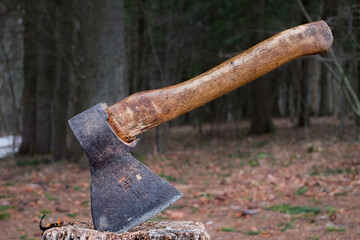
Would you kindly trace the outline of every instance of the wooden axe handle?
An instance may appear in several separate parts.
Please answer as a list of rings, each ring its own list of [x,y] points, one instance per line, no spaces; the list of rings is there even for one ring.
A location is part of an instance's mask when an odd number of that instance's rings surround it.
[[[133,94],[119,102],[109,107],[107,110],[109,118],[108,121],[116,134],[123,140],[127,142],[133,141],[137,135],[161,124],[177,117],[209,102],[253,80],[298,57],[327,52],[331,46],[333,41],[331,30],[323,20],[311,23],[302,25],[284,31],[264,41],[206,72],[185,82],[172,86],[154,90],[140,92]]]

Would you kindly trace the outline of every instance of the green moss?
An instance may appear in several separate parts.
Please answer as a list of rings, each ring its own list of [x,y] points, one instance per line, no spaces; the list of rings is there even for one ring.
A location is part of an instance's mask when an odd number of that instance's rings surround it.
[[[78,214],[76,213],[70,213],[66,215],[70,217],[72,218],[76,218]]]
[[[81,187],[79,186],[75,186],[74,185],[73,190],[78,191],[82,190],[81,189]]]
[[[53,212],[51,210],[43,209],[39,211],[39,213],[38,217],[40,218],[44,215],[50,214]]]
[[[291,214],[291,215],[295,214],[308,213],[312,213],[317,214],[320,212],[320,208],[318,207],[299,206],[291,206],[286,204],[284,205],[271,206],[264,209],[276,212],[279,212],[287,214]]]
[[[255,236],[260,234],[262,232],[260,231],[246,231],[245,234],[251,236]]]
[[[0,214],[0,220],[9,220],[11,218],[11,214],[7,212],[3,212],[1,213]]]
[[[0,199],[6,198],[10,198],[12,196],[4,195],[0,195]]]
[[[237,230],[233,227],[225,227],[221,229],[222,231],[227,232],[236,232]]]
[[[45,193],[45,196],[48,201],[54,201],[58,200],[58,198],[53,196],[49,193]]]
[[[325,208],[327,214],[332,214],[336,212],[336,211],[335,207],[331,206],[327,206],[326,209]]]
[[[0,211],[2,211],[14,208],[13,206],[0,206]]]
[[[26,235],[21,235],[19,239],[22,240],[27,240],[28,236],[25,234]]]
[[[165,175],[164,173],[160,173],[159,176],[165,179],[170,182],[175,182],[178,180],[176,178],[170,175]]]
[[[84,200],[81,204],[82,206],[87,207],[89,206],[89,201],[88,200]]]
[[[308,187],[306,186],[304,186],[300,188],[296,191],[295,192],[294,194],[299,196],[302,195],[308,191]]]
[[[268,154],[267,154],[263,152],[259,152],[257,155],[257,158],[260,159],[268,157]]]
[[[260,166],[260,163],[258,159],[252,159],[251,161],[250,159],[249,165],[252,167],[256,167]]]
[[[347,230],[344,228],[336,227],[332,226],[328,226],[327,228],[326,226],[326,231],[333,232],[344,232]]]
[[[280,227],[280,231],[283,232],[284,232],[289,229],[292,229],[293,227],[293,223],[291,222],[281,222],[277,225]]]

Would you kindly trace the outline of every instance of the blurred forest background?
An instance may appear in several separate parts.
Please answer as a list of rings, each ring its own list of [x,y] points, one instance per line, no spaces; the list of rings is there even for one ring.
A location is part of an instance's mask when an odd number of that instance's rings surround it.
[[[318,116],[338,116],[337,131],[333,133],[341,137],[344,133],[344,119],[351,118],[354,136],[358,134],[360,123],[360,80],[360,3],[355,0],[292,0],[272,0],[202,1],[176,0],[172,1],[124,0],[1,0],[0,5],[0,117],[0,136],[9,135],[22,136],[19,154],[51,154],[53,159],[78,159],[80,153],[66,121],[76,114],[100,102],[110,105],[135,92],[172,85],[189,79],[244,51],[259,42],[281,31],[310,21],[324,19],[332,29],[335,41],[331,53],[324,55],[306,57],[288,64],[256,81],[158,128],[156,136],[157,151],[165,152],[170,126],[185,124],[195,126],[201,132],[204,123],[234,122],[246,119],[250,120],[249,134],[261,134],[274,131],[272,118],[290,118],[294,126],[311,128],[311,118]]]

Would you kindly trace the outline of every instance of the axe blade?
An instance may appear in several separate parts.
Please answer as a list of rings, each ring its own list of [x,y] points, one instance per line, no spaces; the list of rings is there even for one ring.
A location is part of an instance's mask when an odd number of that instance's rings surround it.
[[[181,197],[182,193],[141,163],[129,153],[136,144],[135,140],[132,144],[127,144],[120,140],[114,133],[107,122],[106,104],[101,103],[77,115],[69,120],[69,124],[76,137],[85,151],[90,163],[91,179],[91,208],[94,225],[96,230],[116,232],[120,233],[132,228],[144,222],[169,206]]]

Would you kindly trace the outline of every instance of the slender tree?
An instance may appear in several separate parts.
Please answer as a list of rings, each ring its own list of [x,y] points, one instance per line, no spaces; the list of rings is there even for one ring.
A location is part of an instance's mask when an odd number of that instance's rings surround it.
[[[56,37],[55,39],[56,31],[56,5],[54,0],[41,0],[36,3],[40,9],[38,17],[37,26],[38,35],[37,36],[37,45],[39,70],[38,74],[36,98],[37,105],[36,116],[36,153],[50,153],[51,149],[52,129],[52,106],[56,80],[57,58]]]
[[[125,43],[125,29],[124,0],[81,0],[76,2],[73,1],[74,13],[76,23],[74,27],[75,36],[74,59],[74,80],[72,84],[74,91],[72,94],[73,114],[77,114],[94,105],[100,102],[106,103],[110,105],[128,96],[129,90],[129,83],[126,78],[126,69],[127,65]],[[77,161],[83,152],[77,144],[71,144],[72,159]],[[76,141],[73,138],[72,142]]]
[[[22,130],[21,128],[22,142],[18,152],[21,154],[34,154],[36,149],[36,115],[37,103],[36,99],[37,91],[37,80],[38,68],[37,45],[36,36],[38,32],[36,25],[38,13],[38,5],[36,0],[30,0],[25,2],[24,29],[24,68],[23,72],[24,78],[24,85],[22,97]]]
[[[275,88],[273,73],[272,73],[255,81],[251,85],[251,103],[250,118],[251,122],[250,133],[253,134],[261,134],[271,132],[274,130],[272,121],[271,116],[271,108],[272,106],[271,101]],[[265,35],[263,29],[265,25],[265,7],[266,2],[263,0],[254,3],[254,16],[253,21],[256,25],[257,30],[255,33],[253,39],[255,44],[265,39]]]
[[[301,59],[301,68],[300,73],[301,73],[299,81],[299,101],[300,101],[299,105],[298,126],[301,127],[308,127],[310,124],[310,115],[309,111],[310,111],[308,99],[308,84],[308,77],[309,59],[304,58],[306,59]]]
[[[73,5],[73,0],[62,0],[60,8],[60,34],[58,43],[59,56],[57,72],[56,88],[53,112],[53,127],[52,150],[52,155],[55,160],[58,160],[65,157],[66,149],[66,140],[68,112],[70,89],[71,67],[71,60],[72,33]]]
[[[125,41],[123,0],[108,0],[104,1],[98,0],[91,0],[89,1],[82,1],[82,4],[78,4],[77,9],[79,10],[78,19],[79,27],[77,41],[77,56],[79,64],[76,69],[77,73],[77,100],[84,103],[80,108],[84,109],[101,101],[110,104],[127,96],[129,89],[128,83],[126,80],[126,62]]]

